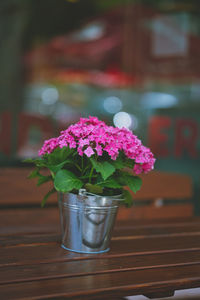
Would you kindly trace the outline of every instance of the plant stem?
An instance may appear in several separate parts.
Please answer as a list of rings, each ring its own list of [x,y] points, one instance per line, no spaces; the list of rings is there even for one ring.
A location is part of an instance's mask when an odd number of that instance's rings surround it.
[[[82,173],[84,175],[89,167],[90,166],[86,166]]]
[[[81,175],[83,175],[83,155],[81,158]]]
[[[92,166],[89,176],[89,183],[91,183],[92,176],[94,168],[93,166]]]
[[[80,170],[78,171],[81,171],[82,173],[82,171],[79,165],[77,164],[74,165]]]

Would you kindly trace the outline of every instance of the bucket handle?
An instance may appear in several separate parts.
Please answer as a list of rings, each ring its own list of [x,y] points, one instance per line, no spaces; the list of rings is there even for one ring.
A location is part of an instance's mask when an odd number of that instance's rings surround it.
[[[103,196],[95,194],[85,191],[87,190],[85,189],[79,189],[79,195],[82,196],[93,196],[101,198]],[[121,198],[122,199],[113,198],[114,201],[122,201],[125,199]]]

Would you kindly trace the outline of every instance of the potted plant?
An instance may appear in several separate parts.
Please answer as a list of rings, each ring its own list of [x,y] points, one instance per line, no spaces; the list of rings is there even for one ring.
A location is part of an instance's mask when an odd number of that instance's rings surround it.
[[[108,126],[96,117],[91,117],[87,118],[80,118],[79,122],[70,126],[65,130],[60,132],[60,136],[45,141],[39,152],[39,158],[26,160],[35,164],[35,168],[28,178],[38,177],[38,185],[42,184],[50,180],[53,180],[53,188],[44,197],[41,205],[44,206],[47,199],[53,192],[58,192],[61,219],[62,237],[62,246],[66,249],[79,252],[91,252],[95,253],[104,252],[109,250],[109,242],[118,206],[122,203],[128,206],[132,206],[132,198],[126,187],[136,193],[140,189],[142,182],[137,175],[143,172],[146,173],[153,169],[155,159],[150,149],[142,145],[141,141],[129,129]],[[49,169],[49,174],[45,175],[40,172],[44,169]]]

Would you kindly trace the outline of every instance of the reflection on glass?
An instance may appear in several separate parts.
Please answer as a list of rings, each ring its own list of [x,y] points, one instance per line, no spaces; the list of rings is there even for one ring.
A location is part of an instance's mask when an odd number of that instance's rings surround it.
[[[87,25],[79,31],[73,34],[71,38],[72,38],[73,41],[91,41],[102,37],[104,32],[104,27],[105,27],[103,23],[99,22],[95,22]]]
[[[114,115],[113,121],[115,126],[120,128],[124,127],[126,128],[130,128],[132,124],[132,120],[130,115],[128,113],[124,112],[118,112],[118,113]]]
[[[144,94],[141,100],[142,104],[145,108],[166,108],[174,106],[178,103],[178,99],[173,95],[165,93],[155,92],[149,92]]]
[[[59,94],[57,89],[52,87],[53,88],[48,88],[43,91],[41,96],[42,100],[43,103],[47,105],[51,105],[55,104],[58,100],[59,98]]]
[[[118,97],[113,96],[106,98],[104,101],[103,105],[105,110],[110,113],[113,114],[119,112],[122,108],[122,102]]]

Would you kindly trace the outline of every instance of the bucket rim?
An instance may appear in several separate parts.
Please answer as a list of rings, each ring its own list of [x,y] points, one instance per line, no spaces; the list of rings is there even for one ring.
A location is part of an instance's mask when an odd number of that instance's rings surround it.
[[[84,194],[79,194],[81,193],[77,194],[68,192],[58,192],[58,194],[63,195],[69,195],[81,197],[81,196],[84,197],[88,197],[86,198],[92,197],[96,197],[97,199],[100,198],[104,198],[109,200],[118,201],[123,201],[124,199],[125,198],[120,198],[124,194],[112,195],[113,196],[109,195],[103,195],[95,194],[87,192]]]

